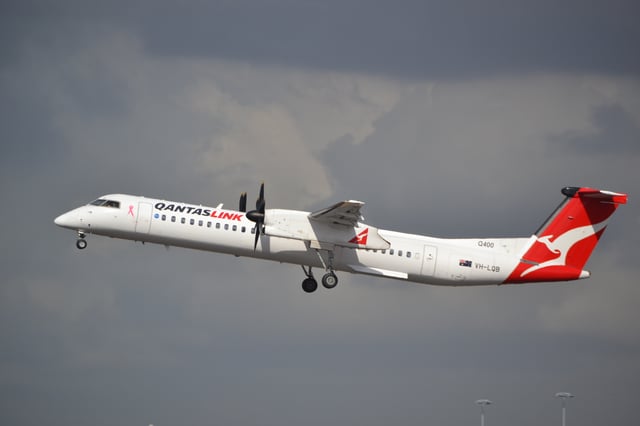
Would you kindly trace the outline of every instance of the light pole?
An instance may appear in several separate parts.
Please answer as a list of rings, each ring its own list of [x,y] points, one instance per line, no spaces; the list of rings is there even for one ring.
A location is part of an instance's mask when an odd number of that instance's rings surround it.
[[[485,426],[485,406],[493,404],[491,403],[493,402],[487,399],[481,399],[474,402],[481,407],[481,426]]]
[[[559,392],[555,394],[556,397],[561,399],[562,403],[562,426],[566,426],[566,400],[570,398],[576,397],[572,394],[568,392]]]

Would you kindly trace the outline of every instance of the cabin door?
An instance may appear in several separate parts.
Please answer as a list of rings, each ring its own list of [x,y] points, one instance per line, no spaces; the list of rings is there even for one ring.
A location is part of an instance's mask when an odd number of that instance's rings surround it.
[[[152,206],[150,203],[140,202],[138,206],[138,212],[136,220],[136,225],[135,232],[148,234],[150,229],[151,224]]]

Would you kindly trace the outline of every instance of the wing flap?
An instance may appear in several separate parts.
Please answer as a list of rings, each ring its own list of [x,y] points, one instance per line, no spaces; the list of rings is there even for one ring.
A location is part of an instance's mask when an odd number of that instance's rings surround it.
[[[353,227],[363,218],[360,212],[365,203],[360,201],[352,200],[347,200],[345,201],[339,202],[331,206],[309,214],[309,218],[316,221],[338,225]]]

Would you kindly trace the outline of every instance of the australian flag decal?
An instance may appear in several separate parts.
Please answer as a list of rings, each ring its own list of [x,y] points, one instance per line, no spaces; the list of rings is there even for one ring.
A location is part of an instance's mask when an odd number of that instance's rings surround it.
[[[466,267],[472,267],[472,261],[470,260],[460,259],[459,262],[459,266]]]

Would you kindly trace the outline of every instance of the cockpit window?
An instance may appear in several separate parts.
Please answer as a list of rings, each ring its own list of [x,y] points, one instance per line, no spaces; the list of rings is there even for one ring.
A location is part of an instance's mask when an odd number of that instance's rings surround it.
[[[99,206],[109,207],[114,208],[120,208],[120,202],[112,200],[102,199],[98,199],[90,203],[90,205]]]

